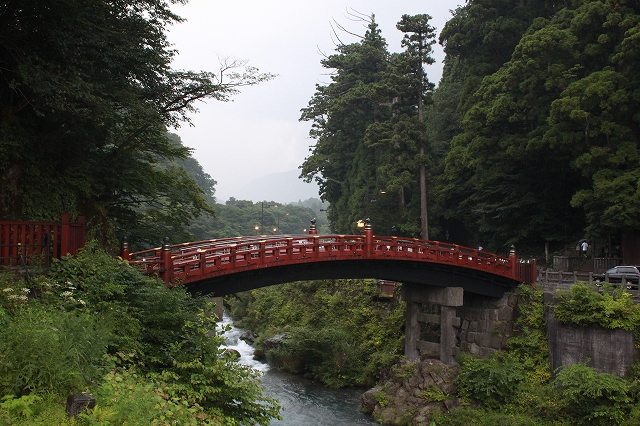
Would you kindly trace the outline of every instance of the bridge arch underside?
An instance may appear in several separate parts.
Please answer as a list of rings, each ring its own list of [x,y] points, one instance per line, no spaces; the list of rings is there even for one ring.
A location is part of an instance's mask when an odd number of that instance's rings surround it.
[[[374,278],[400,282],[441,287],[462,287],[465,292],[498,298],[518,285],[519,281],[495,275],[490,273],[458,266],[402,260],[368,260],[351,260],[329,261],[262,268],[244,271],[203,280],[187,284],[187,290],[193,293],[214,296],[222,296],[278,284],[307,280],[363,278]]]

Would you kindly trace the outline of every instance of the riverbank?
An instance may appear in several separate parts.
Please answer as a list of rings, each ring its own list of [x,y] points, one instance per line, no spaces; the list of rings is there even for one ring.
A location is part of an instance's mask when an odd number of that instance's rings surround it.
[[[283,409],[281,413],[283,420],[272,420],[270,426],[330,425],[335,426],[362,426],[378,424],[369,416],[360,411],[360,397],[368,389],[360,388],[353,388],[333,389],[325,387],[302,376],[283,372],[270,368],[268,364],[253,359],[253,347],[240,338],[244,330],[234,325],[232,319],[225,313],[221,324],[230,327],[229,331],[225,332],[224,337],[228,347],[240,353],[240,362],[253,368],[262,373],[261,382],[265,390],[265,395],[278,399]]]

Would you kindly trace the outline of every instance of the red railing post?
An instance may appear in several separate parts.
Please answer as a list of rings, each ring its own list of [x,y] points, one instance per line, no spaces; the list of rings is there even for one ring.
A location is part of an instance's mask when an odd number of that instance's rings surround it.
[[[169,242],[169,238],[165,237],[162,245],[160,257],[161,261],[160,278],[166,283],[170,283],[173,277],[172,253],[171,252]]]
[[[230,249],[229,253],[230,257],[230,261],[231,269],[234,269],[236,266],[236,257],[237,255],[236,251],[237,243],[236,245],[235,243],[230,245]]]
[[[368,217],[365,221],[364,235],[365,237],[365,252],[368,256],[369,255],[373,252],[373,232],[371,223],[369,218]]]
[[[10,264],[11,260],[9,257],[11,240],[10,235],[11,224],[7,223],[3,223],[5,224],[0,224],[0,264]]]
[[[75,235],[74,242],[73,255],[77,254],[78,249],[83,248],[86,243],[86,220],[85,216],[78,216],[77,221],[76,232],[74,232]]]
[[[122,241],[121,252],[121,258],[124,260],[130,260],[130,253],[127,238],[128,237],[124,236]]]
[[[65,256],[71,254],[70,239],[70,218],[69,214],[62,214],[61,229],[60,239],[61,243],[60,256]]]

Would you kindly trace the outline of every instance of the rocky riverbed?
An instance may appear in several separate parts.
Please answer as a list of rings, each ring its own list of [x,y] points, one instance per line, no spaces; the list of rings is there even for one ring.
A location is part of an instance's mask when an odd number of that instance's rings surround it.
[[[415,363],[404,361],[396,364],[378,386],[364,393],[361,398],[363,411],[372,415],[377,422],[387,425],[403,425],[428,426],[431,422],[431,414],[435,411],[448,411],[460,405],[460,399],[452,396],[456,391],[454,381],[459,371],[459,365],[447,365],[437,360],[425,360]]]

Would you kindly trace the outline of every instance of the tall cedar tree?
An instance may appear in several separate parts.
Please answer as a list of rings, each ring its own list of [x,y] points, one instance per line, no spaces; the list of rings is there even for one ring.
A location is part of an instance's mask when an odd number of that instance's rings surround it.
[[[431,55],[436,31],[429,23],[431,16],[422,14],[413,16],[403,15],[396,28],[405,33],[402,43],[405,52],[392,55],[384,80],[388,93],[388,100],[392,113],[386,120],[371,124],[367,129],[365,140],[366,145],[376,150],[379,159],[377,173],[388,193],[396,194],[398,202],[393,211],[387,210],[387,221],[393,220],[396,233],[429,239],[427,213],[427,165],[431,166],[431,159],[426,150],[427,146],[424,108],[429,102],[434,85],[430,83],[423,66],[435,62]],[[390,200],[386,200],[387,207],[390,208]]]
[[[308,181],[314,179],[319,183],[321,197],[330,203],[328,215],[333,230],[337,232],[354,232],[356,222],[367,216],[374,195],[381,186],[376,177],[376,163],[375,152],[364,145],[364,134],[369,124],[386,119],[389,115],[389,108],[383,104],[386,90],[382,83],[388,64],[387,44],[382,36],[373,16],[362,19],[369,20],[368,29],[359,43],[339,44],[336,49],[337,53],[322,60],[323,67],[334,70],[330,85],[316,85],[316,91],[307,108],[302,109],[301,120],[313,122],[310,136],[317,141],[301,167],[301,176]]]

